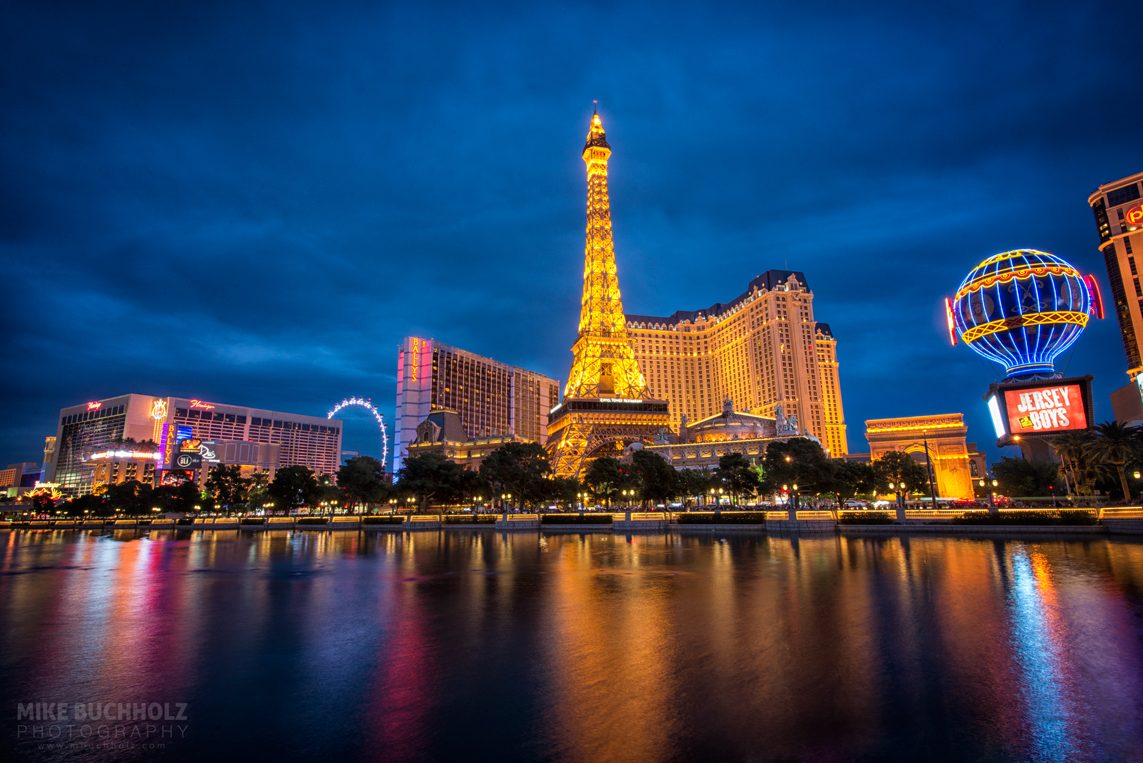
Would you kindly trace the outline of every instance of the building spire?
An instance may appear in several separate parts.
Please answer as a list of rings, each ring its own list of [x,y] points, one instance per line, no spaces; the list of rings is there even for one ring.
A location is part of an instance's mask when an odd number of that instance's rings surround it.
[[[578,339],[573,349],[575,358],[564,397],[586,397],[613,396],[625,398],[643,398],[649,395],[644,378],[640,372],[627,338],[626,323],[616,271],[607,181],[607,165],[611,152],[598,112],[594,113],[582,156],[585,162],[588,176],[588,194],[584,276]]]

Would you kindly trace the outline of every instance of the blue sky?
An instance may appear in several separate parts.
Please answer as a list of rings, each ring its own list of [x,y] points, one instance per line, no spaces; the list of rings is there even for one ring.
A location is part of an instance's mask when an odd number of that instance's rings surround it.
[[[60,407],[127,392],[174,395],[320,415],[345,395],[370,396],[392,420],[397,343],[408,334],[425,336],[566,379],[578,313],[586,187],[580,152],[595,98],[613,148],[610,188],[620,282],[627,312],[659,315],[730,300],[770,267],[802,270],[815,293],[815,312],[837,335],[850,449],[864,450],[864,419],[930,413],[965,412],[972,440],[994,442],[982,397],[993,374],[970,350],[946,343],[942,303],[977,262],[996,252],[1025,247],[1051,251],[1107,284],[1087,197],[1098,185],[1143,170],[1143,108],[1138,97],[1140,5],[1106,3],[962,3],[943,9],[915,3],[701,4],[62,3],[7,2],[0,11],[0,249],[8,289],[0,303],[7,342],[0,405],[0,463],[39,459]],[[1094,374],[1097,418],[1112,418],[1108,394],[1128,381],[1114,318],[1092,323],[1062,371]]]

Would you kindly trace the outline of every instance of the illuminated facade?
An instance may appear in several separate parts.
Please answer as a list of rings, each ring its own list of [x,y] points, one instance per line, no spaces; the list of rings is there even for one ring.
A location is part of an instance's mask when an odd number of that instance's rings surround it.
[[[182,398],[130,394],[61,409],[56,438],[56,448],[45,481],[59,483],[61,491],[73,495],[90,493],[95,484],[107,484],[132,479],[149,482],[162,467],[160,460],[134,456],[134,451],[157,451],[164,426],[183,427],[193,439],[202,440],[203,467],[195,474],[201,485],[214,465],[235,463],[248,472],[260,471],[272,474],[275,469],[300,464],[318,473],[334,476],[340,464],[342,421],[319,417],[298,415]],[[127,438],[145,446],[121,446]]]
[[[974,500],[973,478],[987,475],[987,467],[973,442],[971,449],[966,440],[967,430],[962,414],[944,414],[940,415],[873,420],[866,421],[866,438],[870,446],[870,457],[874,462],[887,452],[894,451],[909,453],[921,464],[931,463],[930,472],[934,478],[937,498],[954,498],[962,500]]]
[[[751,464],[759,464],[770,443],[777,441],[784,442],[794,438],[805,437],[820,443],[817,439],[800,428],[796,418],[787,417],[781,403],[777,406],[773,417],[759,416],[735,411],[732,400],[725,399],[722,412],[692,424],[682,423],[677,437],[662,437],[645,449],[662,457],[677,469],[716,469],[722,456],[733,453],[742,454]]]
[[[578,336],[572,348],[573,360],[562,404],[553,408],[548,426],[548,446],[553,458],[553,472],[559,476],[579,477],[590,460],[605,455],[619,455],[625,446],[633,442],[652,442],[656,433],[669,424],[666,400],[652,399],[629,338],[616,271],[607,180],[608,162],[611,150],[597,112],[593,117],[582,155],[587,171],[588,193],[584,275]]]
[[[813,294],[802,272],[770,270],[750,282],[745,293],[726,304],[718,303],[704,310],[676,312],[668,317],[626,315],[627,327],[638,364],[645,372],[651,396],[669,401],[671,424],[677,429],[685,420],[694,421],[716,415],[725,397],[737,401],[741,409],[756,415],[773,417],[779,405],[822,443],[832,457],[844,457],[848,449],[837,356],[837,343],[828,324],[814,321]]]
[[[485,457],[505,444],[523,440],[515,435],[501,435],[483,438],[470,438],[465,431],[458,413],[447,409],[439,409],[434,411],[416,427],[415,438],[407,447],[409,457],[430,453],[438,453],[443,455],[449,460],[471,471],[478,471]]]
[[[1099,238],[1099,249],[1103,255],[1108,274],[1108,298],[1113,305],[1119,323],[1127,364],[1127,372],[1133,380],[1143,371],[1143,353],[1139,344],[1143,337],[1143,287],[1140,282],[1140,270],[1143,265],[1137,259],[1143,252],[1143,195],[1140,187],[1143,182],[1143,172],[1102,186],[1088,198],[1088,202],[1094,212]]]
[[[417,426],[435,411],[446,409],[457,412],[467,440],[511,436],[544,444],[546,440],[549,411],[559,401],[559,382],[541,374],[497,361],[429,339],[407,336],[398,351],[398,375],[393,443],[394,472],[400,469],[410,445],[415,439]]]

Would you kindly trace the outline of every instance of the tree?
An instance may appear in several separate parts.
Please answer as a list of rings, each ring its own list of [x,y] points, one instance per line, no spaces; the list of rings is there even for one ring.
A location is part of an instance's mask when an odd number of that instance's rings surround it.
[[[761,488],[767,492],[776,492],[781,489],[788,489],[793,497],[793,507],[797,508],[799,495],[803,493],[814,494],[831,491],[833,468],[820,444],[807,438],[794,438],[784,442],[773,442],[767,448],[763,458],[764,482]]]
[[[389,487],[383,464],[376,459],[366,456],[359,456],[348,460],[339,469],[337,475],[337,483],[353,506],[374,504],[383,502]]]
[[[661,456],[656,453],[641,449],[634,452],[633,457],[632,472],[639,481],[643,498],[648,499],[654,504],[661,502],[667,504],[678,494],[682,486],[682,481],[677,471]]]
[[[841,459],[833,461],[834,469],[831,483],[832,491],[836,499],[838,511],[845,507],[845,503],[857,495],[870,492],[875,488],[876,477],[872,464],[846,461]]]
[[[1002,457],[993,467],[993,473],[999,484],[1000,491],[1010,497],[1047,497],[1058,475],[1059,468],[1055,463],[1048,461],[1028,461],[1022,458]]]
[[[128,515],[146,515],[151,513],[151,509],[154,504],[152,497],[153,490],[151,486],[134,480],[128,480],[109,486],[104,496],[113,511],[119,511]]]
[[[77,497],[66,502],[61,506],[67,515],[81,518],[87,515],[95,517],[109,516],[112,512],[105,498],[101,496],[91,494]]]
[[[680,494],[692,498],[706,494],[712,485],[713,476],[709,469],[705,467],[701,469],[684,469],[679,472],[680,484]]]
[[[249,482],[244,497],[248,509],[256,509],[261,507],[264,503],[268,502],[268,488],[270,480],[269,474],[265,472],[256,472],[249,478]]]
[[[420,498],[422,512],[428,512],[431,501],[450,502],[460,500],[463,496],[462,490],[463,486],[462,475],[465,470],[439,453],[426,453],[405,459],[401,469],[398,473],[398,486],[401,491],[412,494]]]
[[[890,482],[895,486],[891,491],[906,496],[911,492],[922,492],[928,490],[928,473],[910,454],[899,451],[888,451],[875,460],[872,465],[875,478],[875,491],[880,492],[888,492]]]
[[[151,504],[159,507],[163,512],[188,513],[196,511],[196,506],[202,506],[202,495],[194,481],[186,480],[175,486],[167,485],[155,489],[150,497]]]
[[[36,515],[41,514],[48,513],[54,509],[56,500],[50,492],[38,494],[33,497],[33,510]]]
[[[1052,439],[1050,444],[1061,465],[1061,469],[1065,475],[1071,474],[1070,486],[1072,491],[1078,494],[1090,493],[1090,483],[1096,476],[1095,460],[1093,450],[1094,434],[1090,429],[1070,432],[1066,432]]]
[[[1138,430],[1130,428],[1115,421],[1108,421],[1095,426],[1096,435],[1091,445],[1091,455],[1095,460],[1112,464],[1117,472],[1124,500],[1129,500],[1131,495],[1124,468],[1129,461],[1139,459],[1143,449],[1143,441]]]
[[[549,480],[550,486],[550,497],[559,503],[566,505],[574,505],[577,501],[580,493],[584,491],[584,485],[578,480],[573,477],[555,477]]]
[[[728,453],[720,457],[716,474],[729,492],[736,498],[745,495],[754,495],[761,486],[761,482],[752,464],[740,453]]]
[[[219,465],[212,470],[205,483],[206,491],[212,495],[215,503],[229,513],[237,506],[242,503],[251,482],[250,478],[244,478],[241,473],[241,467],[237,465]]]
[[[321,491],[319,482],[313,472],[305,466],[296,465],[276,470],[273,481],[268,485],[267,493],[273,504],[273,509],[287,514],[301,507],[315,502],[320,499]]]
[[[609,501],[628,485],[630,477],[623,469],[621,464],[617,459],[610,457],[601,457],[591,463],[584,477],[584,482],[595,495]]]
[[[549,457],[543,447],[536,443],[512,442],[504,445],[489,454],[481,464],[479,473],[493,491],[493,496],[509,493],[521,503],[525,505],[545,500],[551,494],[551,486],[548,478],[551,472]]]

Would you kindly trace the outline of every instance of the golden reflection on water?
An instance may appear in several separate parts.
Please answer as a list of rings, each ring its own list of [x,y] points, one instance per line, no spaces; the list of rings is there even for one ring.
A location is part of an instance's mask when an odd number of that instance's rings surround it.
[[[328,744],[360,744],[359,757],[412,761],[469,749],[447,736],[461,707],[482,720],[464,728],[469,735],[501,733],[505,754],[560,761],[674,761],[690,759],[908,757],[942,741],[965,748],[967,757],[1032,759],[1129,758],[1143,736],[1134,708],[1143,703],[1143,642],[1138,615],[1143,584],[1143,544],[1107,539],[1026,541],[928,537],[820,537],[454,532],[135,531],[110,532],[9,532],[0,536],[0,648],[22,698],[68,697],[70,701],[195,697],[201,705],[233,703],[232,688],[207,692],[225,673],[255,664],[261,681],[280,664],[294,693],[346,723]],[[289,717],[290,699],[265,697]],[[246,682],[237,689],[257,694],[260,686]]]

